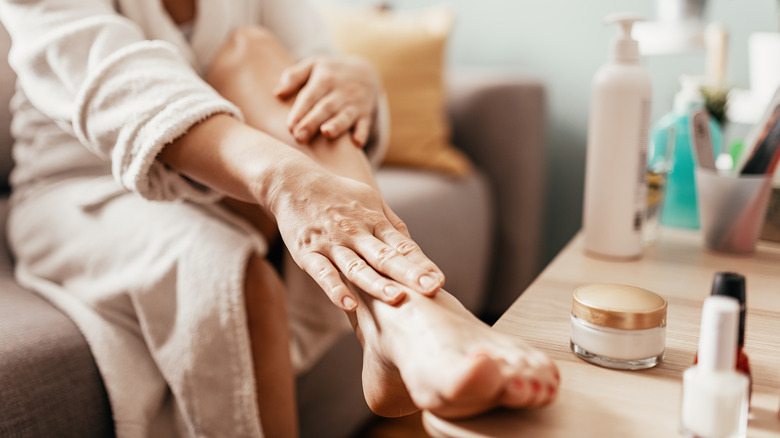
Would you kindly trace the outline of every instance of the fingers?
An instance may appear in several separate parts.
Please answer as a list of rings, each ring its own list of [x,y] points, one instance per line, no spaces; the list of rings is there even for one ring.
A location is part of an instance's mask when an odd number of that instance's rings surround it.
[[[382,241],[394,249],[406,259],[415,265],[421,267],[428,275],[431,279],[420,280],[428,285],[434,284],[431,288],[426,290],[434,293],[443,286],[445,279],[444,275],[438,267],[425,255],[420,247],[411,238],[407,228],[403,221],[385,204],[384,211],[392,227],[385,227],[379,226],[375,227],[374,234]],[[422,285],[418,280],[418,284]]]
[[[351,105],[347,105],[321,125],[321,130],[324,135],[330,139],[334,139],[349,131],[358,119],[358,109]]]
[[[394,212],[387,204],[383,199],[382,204],[383,212],[390,222],[394,229],[406,236],[407,238],[411,239],[409,231],[406,225]]]
[[[357,118],[358,114],[358,109],[351,105],[346,105],[346,99],[342,93],[333,92],[323,98],[314,105],[295,126],[292,132],[297,141],[307,144],[318,131],[322,131],[327,137],[332,139],[337,137],[349,129]]]
[[[319,104],[321,109],[320,112],[329,112],[325,118],[318,114],[315,114],[322,123],[333,115],[343,104],[338,101],[339,95],[334,96],[331,92],[331,88],[324,80],[320,80],[319,83],[308,85],[302,88],[296,98],[289,113],[287,121],[288,127],[297,141],[306,142],[315,135],[318,130],[319,124],[313,124],[310,126],[300,123],[305,116],[313,116],[309,113]],[[329,97],[324,102],[320,102],[326,95]]]
[[[342,280],[339,272],[326,257],[318,253],[313,252],[304,256],[299,265],[325,292],[333,303],[344,311],[351,312],[357,308],[357,301],[350,290]]]
[[[371,129],[372,121],[370,117],[362,117],[358,119],[353,130],[352,139],[356,146],[361,147],[365,146],[368,141],[370,134]]]
[[[356,250],[368,264],[376,270],[416,291],[429,295],[435,294],[443,283],[443,276],[439,276],[438,272],[431,270],[430,267],[414,263],[393,247],[372,236],[361,239],[356,242]]]
[[[308,143],[320,132],[329,139],[333,139],[352,131],[352,141],[358,146],[363,147],[368,141],[381,82],[376,72],[367,62],[356,59],[325,58],[320,57],[307,59],[285,70],[274,92],[279,98],[295,97],[287,119],[288,128],[296,141],[303,144]]]
[[[276,87],[273,92],[277,97],[283,98],[288,97],[298,91],[308,80],[313,70],[315,63],[315,59],[306,59],[284,70]]]
[[[397,304],[406,297],[404,286],[430,296],[434,295],[443,283],[443,276],[437,270],[433,271],[427,266],[421,266],[409,260],[402,254],[373,236],[368,236],[358,240],[355,244],[355,250],[342,246],[333,246],[326,255],[316,252],[309,253],[302,261],[301,266],[318,284],[327,294],[334,304],[346,311],[353,311],[357,304],[352,293],[342,280],[340,273],[350,282],[375,298],[392,305]],[[431,266],[435,267],[432,262],[428,262]]]
[[[398,303],[407,295],[398,284],[390,279],[381,275],[374,270],[363,258],[353,251],[345,247],[335,247],[331,253],[332,259],[340,270],[348,280],[361,289],[376,298],[391,305]]]

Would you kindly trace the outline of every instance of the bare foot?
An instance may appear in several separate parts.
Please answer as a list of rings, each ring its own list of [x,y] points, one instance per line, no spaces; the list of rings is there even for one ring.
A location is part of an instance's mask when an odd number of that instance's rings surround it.
[[[391,417],[405,415],[420,409],[426,409],[441,417],[456,418],[471,416],[499,407],[535,407],[548,404],[555,399],[559,382],[557,367],[546,355],[530,347],[518,338],[494,331],[471,314],[454,297],[441,290],[434,299],[411,293],[406,301],[395,307],[374,300],[364,294],[356,315],[351,316],[357,335],[364,347],[363,385],[365,398],[370,408],[379,415]]]

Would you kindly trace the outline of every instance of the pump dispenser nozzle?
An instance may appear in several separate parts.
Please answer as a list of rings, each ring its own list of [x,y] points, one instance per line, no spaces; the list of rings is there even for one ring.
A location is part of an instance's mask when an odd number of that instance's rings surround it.
[[[618,23],[621,28],[620,34],[613,38],[610,53],[610,59],[615,62],[624,63],[637,63],[639,60],[638,42],[631,38],[631,31],[634,23],[640,21],[644,21],[644,18],[638,15],[623,13],[607,15],[602,22],[606,25]]]

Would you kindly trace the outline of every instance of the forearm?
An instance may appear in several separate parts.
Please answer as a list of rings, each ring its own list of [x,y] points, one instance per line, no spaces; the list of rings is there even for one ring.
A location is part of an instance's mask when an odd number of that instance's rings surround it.
[[[302,150],[324,168],[340,176],[350,178],[369,185],[374,188],[377,188],[373,175],[371,167],[365,154],[362,149],[356,147],[347,134],[335,140],[328,140],[323,137],[316,138],[310,145],[298,146],[298,148]]]
[[[227,115],[215,115],[194,126],[184,135],[165,147],[157,158],[180,173],[199,183],[233,198],[270,208],[272,194],[280,192],[284,183],[290,183],[298,176],[302,177],[319,166],[302,152],[290,147],[282,142]]]

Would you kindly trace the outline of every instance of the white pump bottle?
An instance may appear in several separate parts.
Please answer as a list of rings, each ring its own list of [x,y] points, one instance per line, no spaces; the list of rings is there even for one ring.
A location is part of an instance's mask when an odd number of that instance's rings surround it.
[[[646,156],[652,93],[652,84],[649,74],[640,63],[638,43],[630,37],[633,23],[643,19],[637,16],[625,14],[613,14],[604,19],[605,24],[620,24],[621,33],[612,39],[609,61],[598,70],[593,80],[588,129],[586,173],[583,220],[584,243],[586,252],[601,256],[628,259],[641,257],[642,247],[642,227],[646,198]]]

